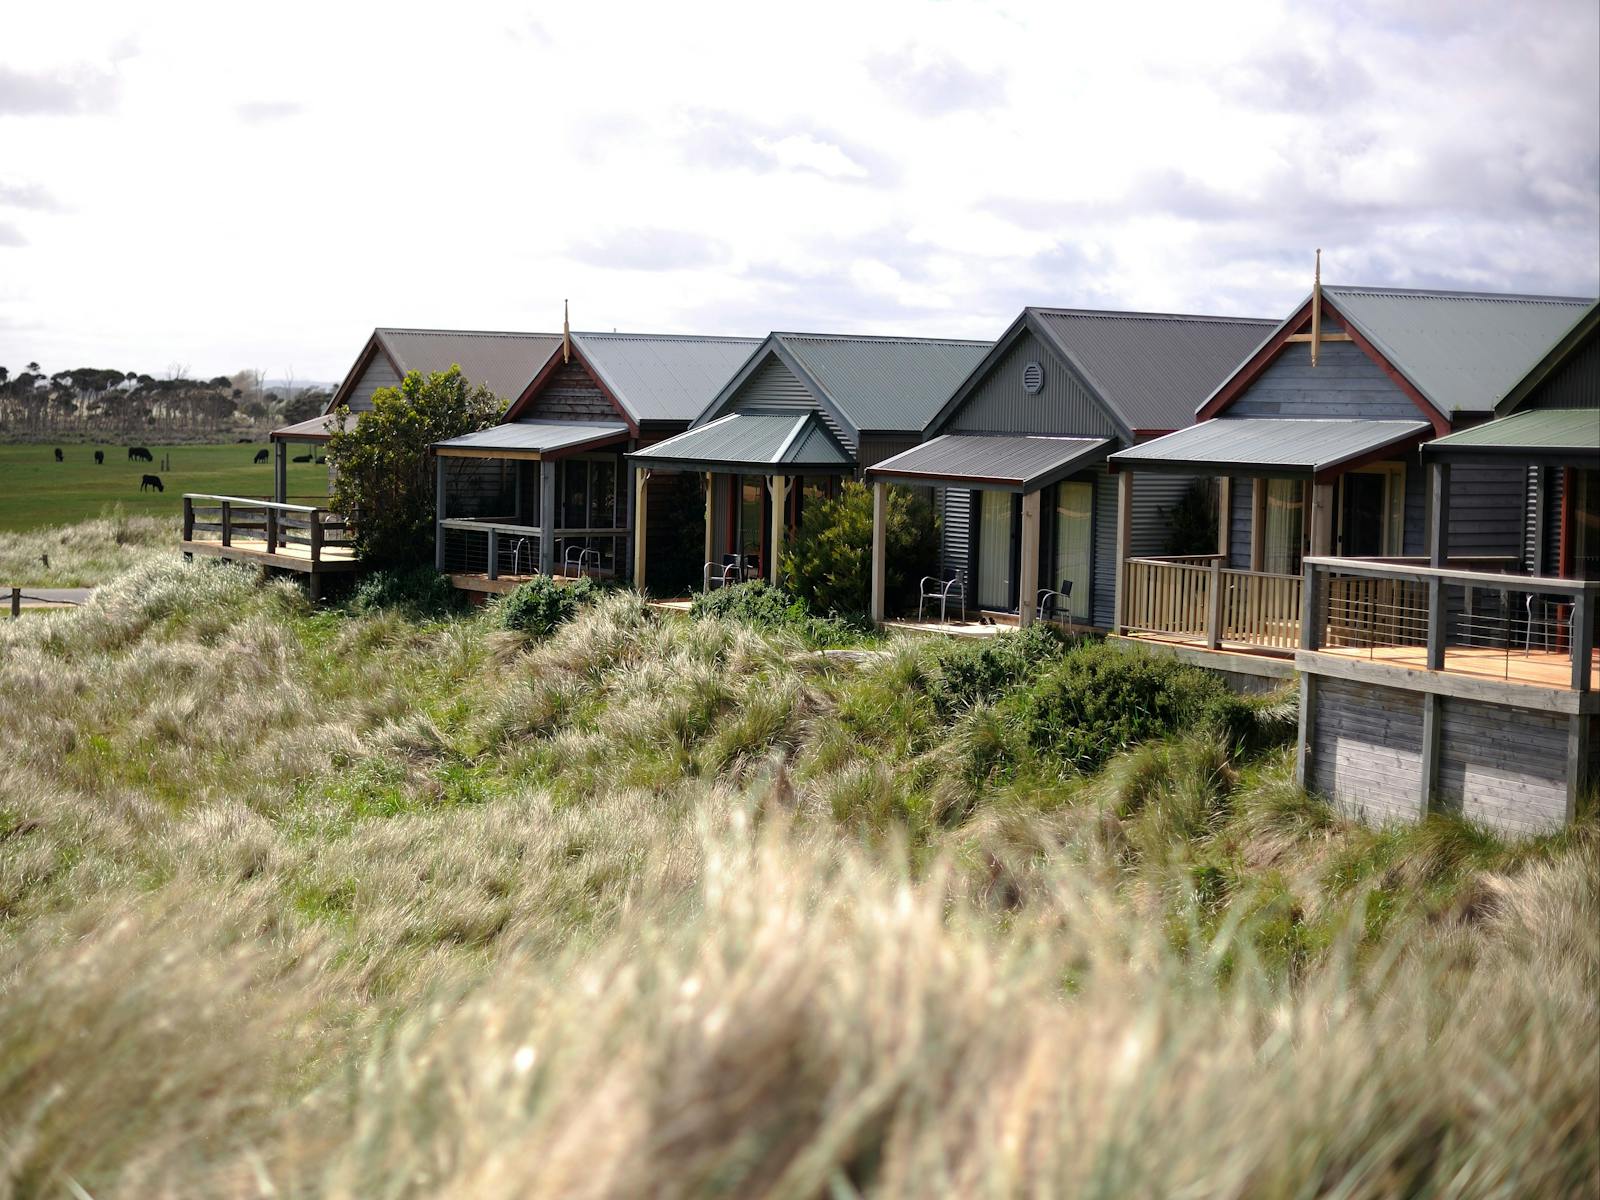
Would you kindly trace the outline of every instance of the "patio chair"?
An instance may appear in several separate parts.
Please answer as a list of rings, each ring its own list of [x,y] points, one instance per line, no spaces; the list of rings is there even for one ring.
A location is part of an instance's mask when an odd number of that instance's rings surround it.
[[[601,564],[600,552],[582,543],[567,543],[564,550],[562,573],[565,578],[581,578],[591,567],[597,575]]]
[[[1070,598],[1072,593],[1073,581],[1069,579],[1062,579],[1059,589],[1040,589],[1037,594],[1036,611],[1036,621],[1050,620],[1060,623],[1071,623],[1072,618]]]
[[[1536,627],[1540,632],[1539,649],[1546,651],[1554,651],[1560,648],[1560,636],[1564,631],[1567,635],[1566,644],[1571,645],[1571,627],[1575,610],[1571,604],[1557,597],[1528,593],[1525,599],[1527,614],[1524,643],[1524,655],[1530,654],[1534,648]]]
[[[720,562],[706,562],[704,569],[705,590],[709,591],[716,587],[725,587],[740,581],[743,576],[743,566],[741,556],[736,554],[725,554]]]
[[[953,596],[959,596],[962,620],[966,619],[966,598],[965,571],[958,568],[942,570],[938,576],[922,576],[919,585],[918,623],[922,623],[924,608],[929,600],[938,600],[940,607],[940,624],[946,623],[947,605]]]

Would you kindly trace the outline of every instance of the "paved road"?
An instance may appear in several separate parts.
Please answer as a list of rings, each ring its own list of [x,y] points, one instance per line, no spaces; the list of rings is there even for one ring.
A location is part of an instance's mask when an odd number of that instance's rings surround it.
[[[22,606],[26,608],[39,608],[82,603],[87,600],[93,589],[81,587],[73,588],[55,588],[22,586]],[[10,604],[11,588],[7,586],[0,589],[0,604],[8,614]]]

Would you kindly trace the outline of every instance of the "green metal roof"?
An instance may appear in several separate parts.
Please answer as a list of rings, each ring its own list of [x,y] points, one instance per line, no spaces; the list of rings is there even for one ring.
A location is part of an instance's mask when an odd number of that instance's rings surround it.
[[[806,470],[829,472],[853,470],[854,457],[841,446],[816,413],[746,411],[733,413],[629,455],[642,465],[668,465],[718,471],[750,469],[765,472],[782,467],[790,473]]]
[[[761,339],[688,335],[654,335],[603,333],[573,333],[573,343],[634,421],[679,421],[687,423],[694,419],[749,357]]]
[[[1393,447],[1401,447],[1432,431],[1425,421],[1339,419],[1237,418],[1222,416],[1112,454],[1109,462],[1138,470],[1256,474],[1319,474],[1356,459]]]
[[[1600,468],[1600,409],[1552,409],[1548,410],[1528,410],[1452,433],[1423,446],[1424,458],[1444,460],[1492,457],[1538,461],[1565,460],[1577,464]]]
[[[991,343],[977,341],[875,336],[778,333],[772,337],[793,357],[856,432],[888,431],[920,433],[990,349]]]

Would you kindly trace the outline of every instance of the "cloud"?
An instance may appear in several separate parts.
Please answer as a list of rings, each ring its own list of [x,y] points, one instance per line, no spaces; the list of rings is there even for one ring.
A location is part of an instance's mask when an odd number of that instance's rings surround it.
[[[728,248],[716,239],[694,233],[656,228],[638,227],[616,230],[594,239],[573,243],[566,248],[568,257],[588,265],[612,269],[648,271],[672,271],[714,266],[727,260]]]
[[[682,154],[690,166],[748,170],[760,173],[790,171],[813,174],[840,182],[893,182],[899,171],[887,157],[849,138],[810,123],[765,124],[749,121],[733,113],[699,110],[690,114],[691,128],[681,137]]]
[[[117,80],[113,74],[86,66],[80,66],[49,72],[32,73],[0,65],[0,116],[77,115],[109,111],[113,107],[117,96]]]
[[[59,212],[64,211],[65,206],[45,188],[38,184],[26,183],[21,184],[0,182],[0,207],[47,212]]]
[[[236,116],[246,124],[261,124],[295,117],[304,112],[304,106],[298,102],[288,101],[253,101],[237,104],[234,109]]]
[[[1215,80],[1221,92],[1242,106],[1271,112],[1332,115],[1366,100],[1374,89],[1370,72],[1357,59],[1334,48],[1321,57],[1294,48],[1276,47],[1269,53],[1261,53],[1219,73]]]
[[[19,247],[27,245],[27,240],[18,228],[13,224],[6,222],[0,222],[0,247]]]
[[[924,116],[938,116],[953,112],[990,109],[1001,105],[1006,99],[1006,84],[1002,74],[975,71],[953,58],[928,54],[908,47],[898,52],[872,56],[866,61],[869,74],[888,93],[910,109]]]

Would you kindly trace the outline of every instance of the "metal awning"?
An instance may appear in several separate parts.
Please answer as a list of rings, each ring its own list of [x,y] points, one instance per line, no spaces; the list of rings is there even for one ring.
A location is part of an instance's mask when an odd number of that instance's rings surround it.
[[[510,458],[540,458],[544,456],[613,444],[626,439],[631,431],[623,422],[579,422],[515,421],[436,443],[434,447],[438,454],[449,457]]]
[[[1600,467],[1600,410],[1593,409],[1529,410],[1461,430],[1423,445],[1424,459],[1448,462],[1465,461],[1512,461],[1533,464]]]
[[[339,419],[337,413],[326,413],[313,418],[274,430],[269,433],[269,441],[286,441],[317,442],[326,441],[333,430],[338,427]],[[352,427],[359,414],[352,414]]]
[[[733,413],[631,454],[630,458],[642,466],[662,466],[711,471],[796,474],[805,473],[847,473],[854,470],[855,457],[840,444],[815,410],[800,413],[744,411]]]
[[[1032,492],[1105,459],[1114,443],[1113,439],[1024,435],[945,434],[876,464],[864,472],[869,479],[899,481],[923,485],[943,483],[1017,492]]]
[[[1433,431],[1429,422],[1398,420],[1234,418],[1219,417],[1112,454],[1109,461],[1119,468],[1184,473],[1321,476],[1387,451],[1407,449]]]

